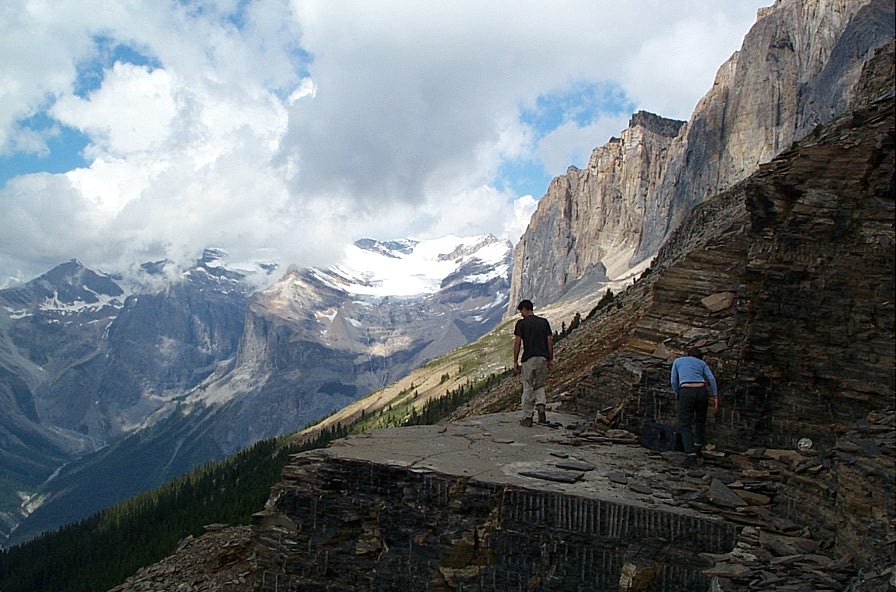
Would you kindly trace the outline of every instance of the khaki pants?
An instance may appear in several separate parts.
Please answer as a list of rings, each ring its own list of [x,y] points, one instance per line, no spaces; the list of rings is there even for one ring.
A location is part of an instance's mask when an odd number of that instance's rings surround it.
[[[546,403],[545,386],[547,371],[547,359],[543,357],[533,357],[528,359],[521,364],[522,396],[521,401],[523,418],[532,417],[535,405],[542,405]]]

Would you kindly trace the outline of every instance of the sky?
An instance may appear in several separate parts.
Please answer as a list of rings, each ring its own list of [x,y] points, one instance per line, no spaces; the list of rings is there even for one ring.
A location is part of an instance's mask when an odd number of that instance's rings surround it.
[[[625,129],[632,114],[640,109],[687,121],[700,98],[711,88],[716,71],[738,48],[766,0],[307,0],[5,0],[0,7],[0,288],[27,281],[72,258],[103,272],[129,274],[142,262],[168,260],[175,266],[194,262],[207,246],[226,250],[228,266],[250,269],[258,263],[324,267],[338,261],[346,245],[362,237],[383,240],[490,234],[517,242],[551,179],[564,174],[569,166],[585,167],[591,151]]]

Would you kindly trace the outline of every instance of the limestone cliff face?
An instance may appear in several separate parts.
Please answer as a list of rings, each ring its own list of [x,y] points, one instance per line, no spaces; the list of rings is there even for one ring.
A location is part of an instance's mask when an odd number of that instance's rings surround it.
[[[893,404],[894,376],[893,342],[894,190],[893,41],[869,65],[889,69],[879,80],[888,80],[890,94],[824,125],[728,191],[696,206],[659,251],[651,270],[582,328],[558,345],[557,359],[569,358],[569,368],[591,368],[587,375],[559,377],[552,390],[582,394],[570,399],[586,416],[628,398],[625,426],[636,431],[646,418],[676,423],[669,383],[670,358],[695,344],[703,348],[720,384],[723,407],[713,427],[713,441],[728,447],[748,446],[793,447],[801,436],[830,444],[835,436],[831,427]]]
[[[590,271],[603,265],[611,276],[651,258],[694,205],[734,185],[819,124],[829,121],[849,107],[860,70],[874,49],[894,38],[894,9],[892,3],[882,0],[778,0],[774,6],[760,11],[758,21],[745,38],[743,45],[719,70],[713,86],[675,137],[655,142],[642,117],[636,116],[620,139],[594,150],[587,172],[574,169],[554,180],[515,250],[515,267],[512,277],[511,304],[524,296],[544,305],[557,300]],[[619,169],[599,169],[615,153],[638,157],[620,160]]]
[[[519,299],[529,297],[540,303],[555,301],[577,281],[605,281],[628,268],[628,262],[637,247],[642,222],[654,189],[665,174],[667,150],[684,123],[659,117],[646,112],[639,112],[632,117],[629,127],[605,146],[595,149],[585,170],[570,167],[566,175],[554,179],[515,250],[511,292],[511,306],[515,306]]]

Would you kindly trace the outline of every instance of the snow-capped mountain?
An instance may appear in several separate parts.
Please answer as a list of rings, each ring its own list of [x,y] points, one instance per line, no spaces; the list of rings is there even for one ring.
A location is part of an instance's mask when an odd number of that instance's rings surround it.
[[[0,480],[9,485],[0,496],[0,536],[5,535],[47,499],[34,493],[64,465],[111,444],[133,432],[148,415],[201,382],[216,368],[218,363],[234,355],[242,330],[250,289],[239,275],[215,264],[221,253],[207,251],[195,265],[167,281],[161,272],[166,262],[144,264],[140,279],[133,283],[88,269],[74,259],[21,286],[0,291],[0,435],[4,443],[0,457]]]
[[[322,281],[337,289],[356,295],[383,297],[408,297],[434,293],[443,287],[443,283],[463,270],[467,273],[462,279],[471,283],[483,284],[508,274],[506,243],[488,235],[462,238],[451,235],[440,239],[424,241],[406,240],[380,242],[369,239],[362,239],[346,248],[342,262],[326,270],[312,269],[313,273]]]
[[[377,242],[366,238],[347,248],[340,263],[329,268],[290,269],[280,281],[250,298],[244,332],[231,370],[214,375],[185,399],[191,404],[240,406],[239,430],[229,425],[216,437],[224,449],[237,449],[252,441],[293,430],[395,380],[415,368],[485,334],[499,322],[507,305],[512,244],[489,235],[465,238],[451,236],[436,240]]]
[[[73,260],[20,288],[0,291],[0,404],[5,412],[0,431],[21,442],[0,456],[0,475],[21,493],[0,500],[0,533],[15,542],[88,515],[108,505],[155,486],[198,465],[224,457],[259,440],[291,432],[404,375],[408,371],[488,332],[500,321],[508,303],[512,245],[491,236],[449,237],[435,240],[359,241],[347,248],[337,266],[288,270],[280,280],[253,295],[244,275],[226,268],[222,252],[211,249],[191,268],[173,275],[166,261],[142,265],[142,281],[129,283],[92,271]]]

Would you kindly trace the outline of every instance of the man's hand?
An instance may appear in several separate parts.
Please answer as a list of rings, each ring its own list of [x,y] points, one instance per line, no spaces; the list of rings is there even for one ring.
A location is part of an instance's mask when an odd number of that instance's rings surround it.
[[[719,407],[719,398],[718,396],[714,396],[713,398],[712,396],[712,412],[715,413],[718,411]]]
[[[517,374],[519,374],[521,370],[520,365],[516,360],[514,363],[514,372]]]
[[[552,360],[548,360],[547,364],[547,368],[550,370],[554,368],[554,361]]]

